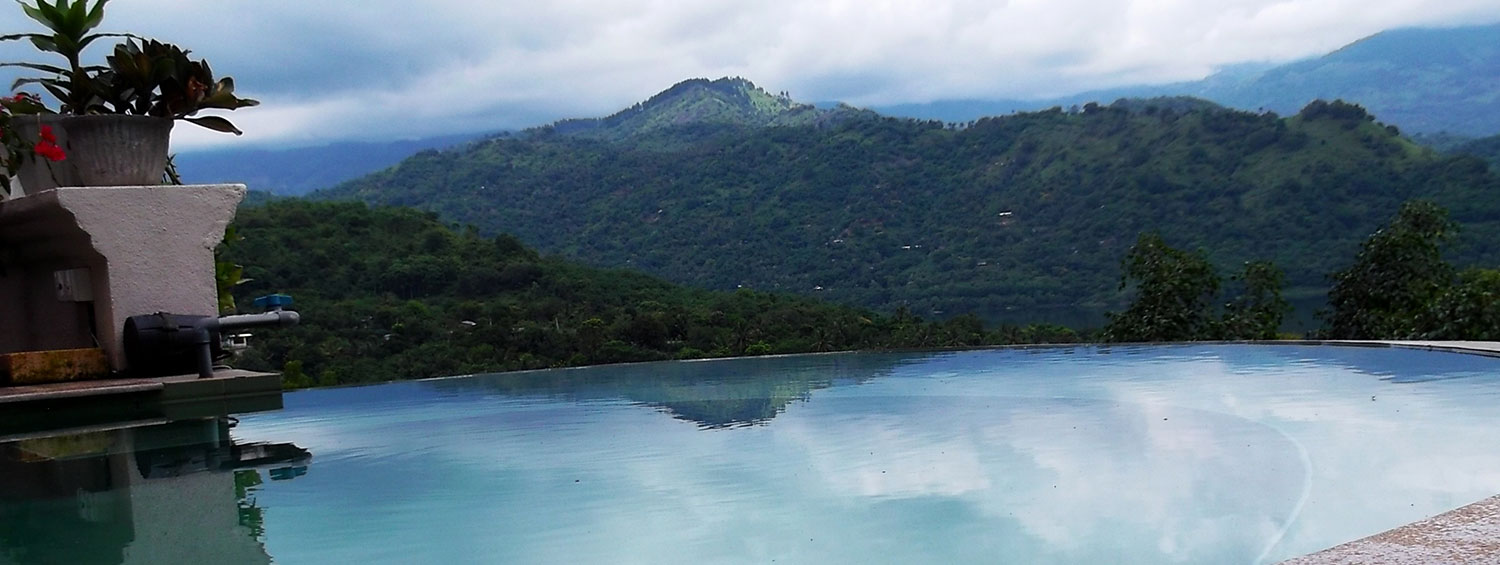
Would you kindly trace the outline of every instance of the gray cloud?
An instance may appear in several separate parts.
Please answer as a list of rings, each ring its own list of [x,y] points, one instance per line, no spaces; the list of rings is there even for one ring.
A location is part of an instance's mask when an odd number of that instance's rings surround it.
[[[247,135],[240,140],[183,127],[175,138],[182,149],[225,143],[306,144],[349,138],[376,139],[535,126],[562,118],[608,114],[688,77],[744,76],[771,90],[788,90],[800,100],[842,100],[863,106],[951,98],[1035,98],[1126,84],[1197,79],[1226,64],[1249,61],[1282,61],[1319,54],[1380,30],[1406,26],[1484,23],[1500,20],[1500,0],[1222,0],[1194,2],[1167,0],[959,0],[873,3],[848,1],[664,2],[650,0],[475,3],[468,0],[328,0],[310,3],[287,0],[113,0],[105,27],[153,36],[189,47],[265,104],[234,116]],[[25,45],[0,46],[0,59],[32,58]]]

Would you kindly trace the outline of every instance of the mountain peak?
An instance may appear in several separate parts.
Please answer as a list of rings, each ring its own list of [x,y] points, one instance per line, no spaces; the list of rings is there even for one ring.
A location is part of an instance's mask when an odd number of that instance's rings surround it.
[[[816,125],[859,112],[847,107],[824,109],[795,101],[785,92],[772,94],[746,79],[739,77],[726,77],[718,79],[694,78],[682,81],[642,102],[604,118],[565,120],[551,126],[557,133],[616,139],[669,128],[703,124],[751,128]]]

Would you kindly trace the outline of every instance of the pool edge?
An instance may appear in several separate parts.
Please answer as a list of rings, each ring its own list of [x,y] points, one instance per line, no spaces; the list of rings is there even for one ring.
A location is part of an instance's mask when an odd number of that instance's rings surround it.
[[[1500,496],[1494,496],[1432,517],[1321,551],[1281,562],[1281,565],[1330,565],[1385,564],[1410,565],[1482,563],[1500,563]],[[1344,340],[1284,341],[1275,343],[1399,348],[1496,357],[1500,357],[1500,342],[1460,341],[1378,340],[1365,341]]]
[[[1495,496],[1429,518],[1318,552],[1284,561],[1279,565],[1334,565],[1379,564],[1407,565],[1493,563],[1500,561],[1500,496]]]

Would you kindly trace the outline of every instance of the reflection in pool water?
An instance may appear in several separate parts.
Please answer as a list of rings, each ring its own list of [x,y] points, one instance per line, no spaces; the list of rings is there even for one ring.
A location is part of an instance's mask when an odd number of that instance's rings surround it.
[[[238,441],[290,441],[319,455],[303,477],[248,487],[265,529],[255,537],[276,562],[727,563],[1015,562],[1020,563],[1270,563],[1380,531],[1500,492],[1499,361],[1482,357],[1402,350],[1288,346],[1182,346],[834,355],[626,366],[497,375],[290,394],[284,411],[247,416],[233,432]]]
[[[291,444],[236,444],[228,435],[229,420],[203,419],[127,428],[27,438],[0,444],[0,563],[112,564],[117,563],[271,563],[261,542],[263,514],[247,490],[262,483],[261,468],[269,470],[272,478],[290,478],[305,470],[311,454]]]

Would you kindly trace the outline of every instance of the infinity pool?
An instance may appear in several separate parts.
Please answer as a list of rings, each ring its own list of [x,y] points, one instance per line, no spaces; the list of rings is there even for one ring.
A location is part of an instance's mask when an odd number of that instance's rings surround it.
[[[249,415],[174,443],[149,428],[102,448],[66,438],[0,446],[0,478],[31,462],[83,462],[92,453],[131,451],[124,464],[129,486],[23,495],[0,488],[0,563],[43,561],[52,545],[99,545],[100,562],[162,562],[191,554],[215,562],[367,563],[1269,563],[1333,546],[1500,493],[1500,359],[1390,348],[1267,346],[1090,347],[909,354],[849,354],[655,364],[506,374],[291,393],[283,411]],[[110,536],[77,537],[74,522],[92,527],[118,518],[131,523]],[[202,456],[163,448],[204,442],[219,446]]]

